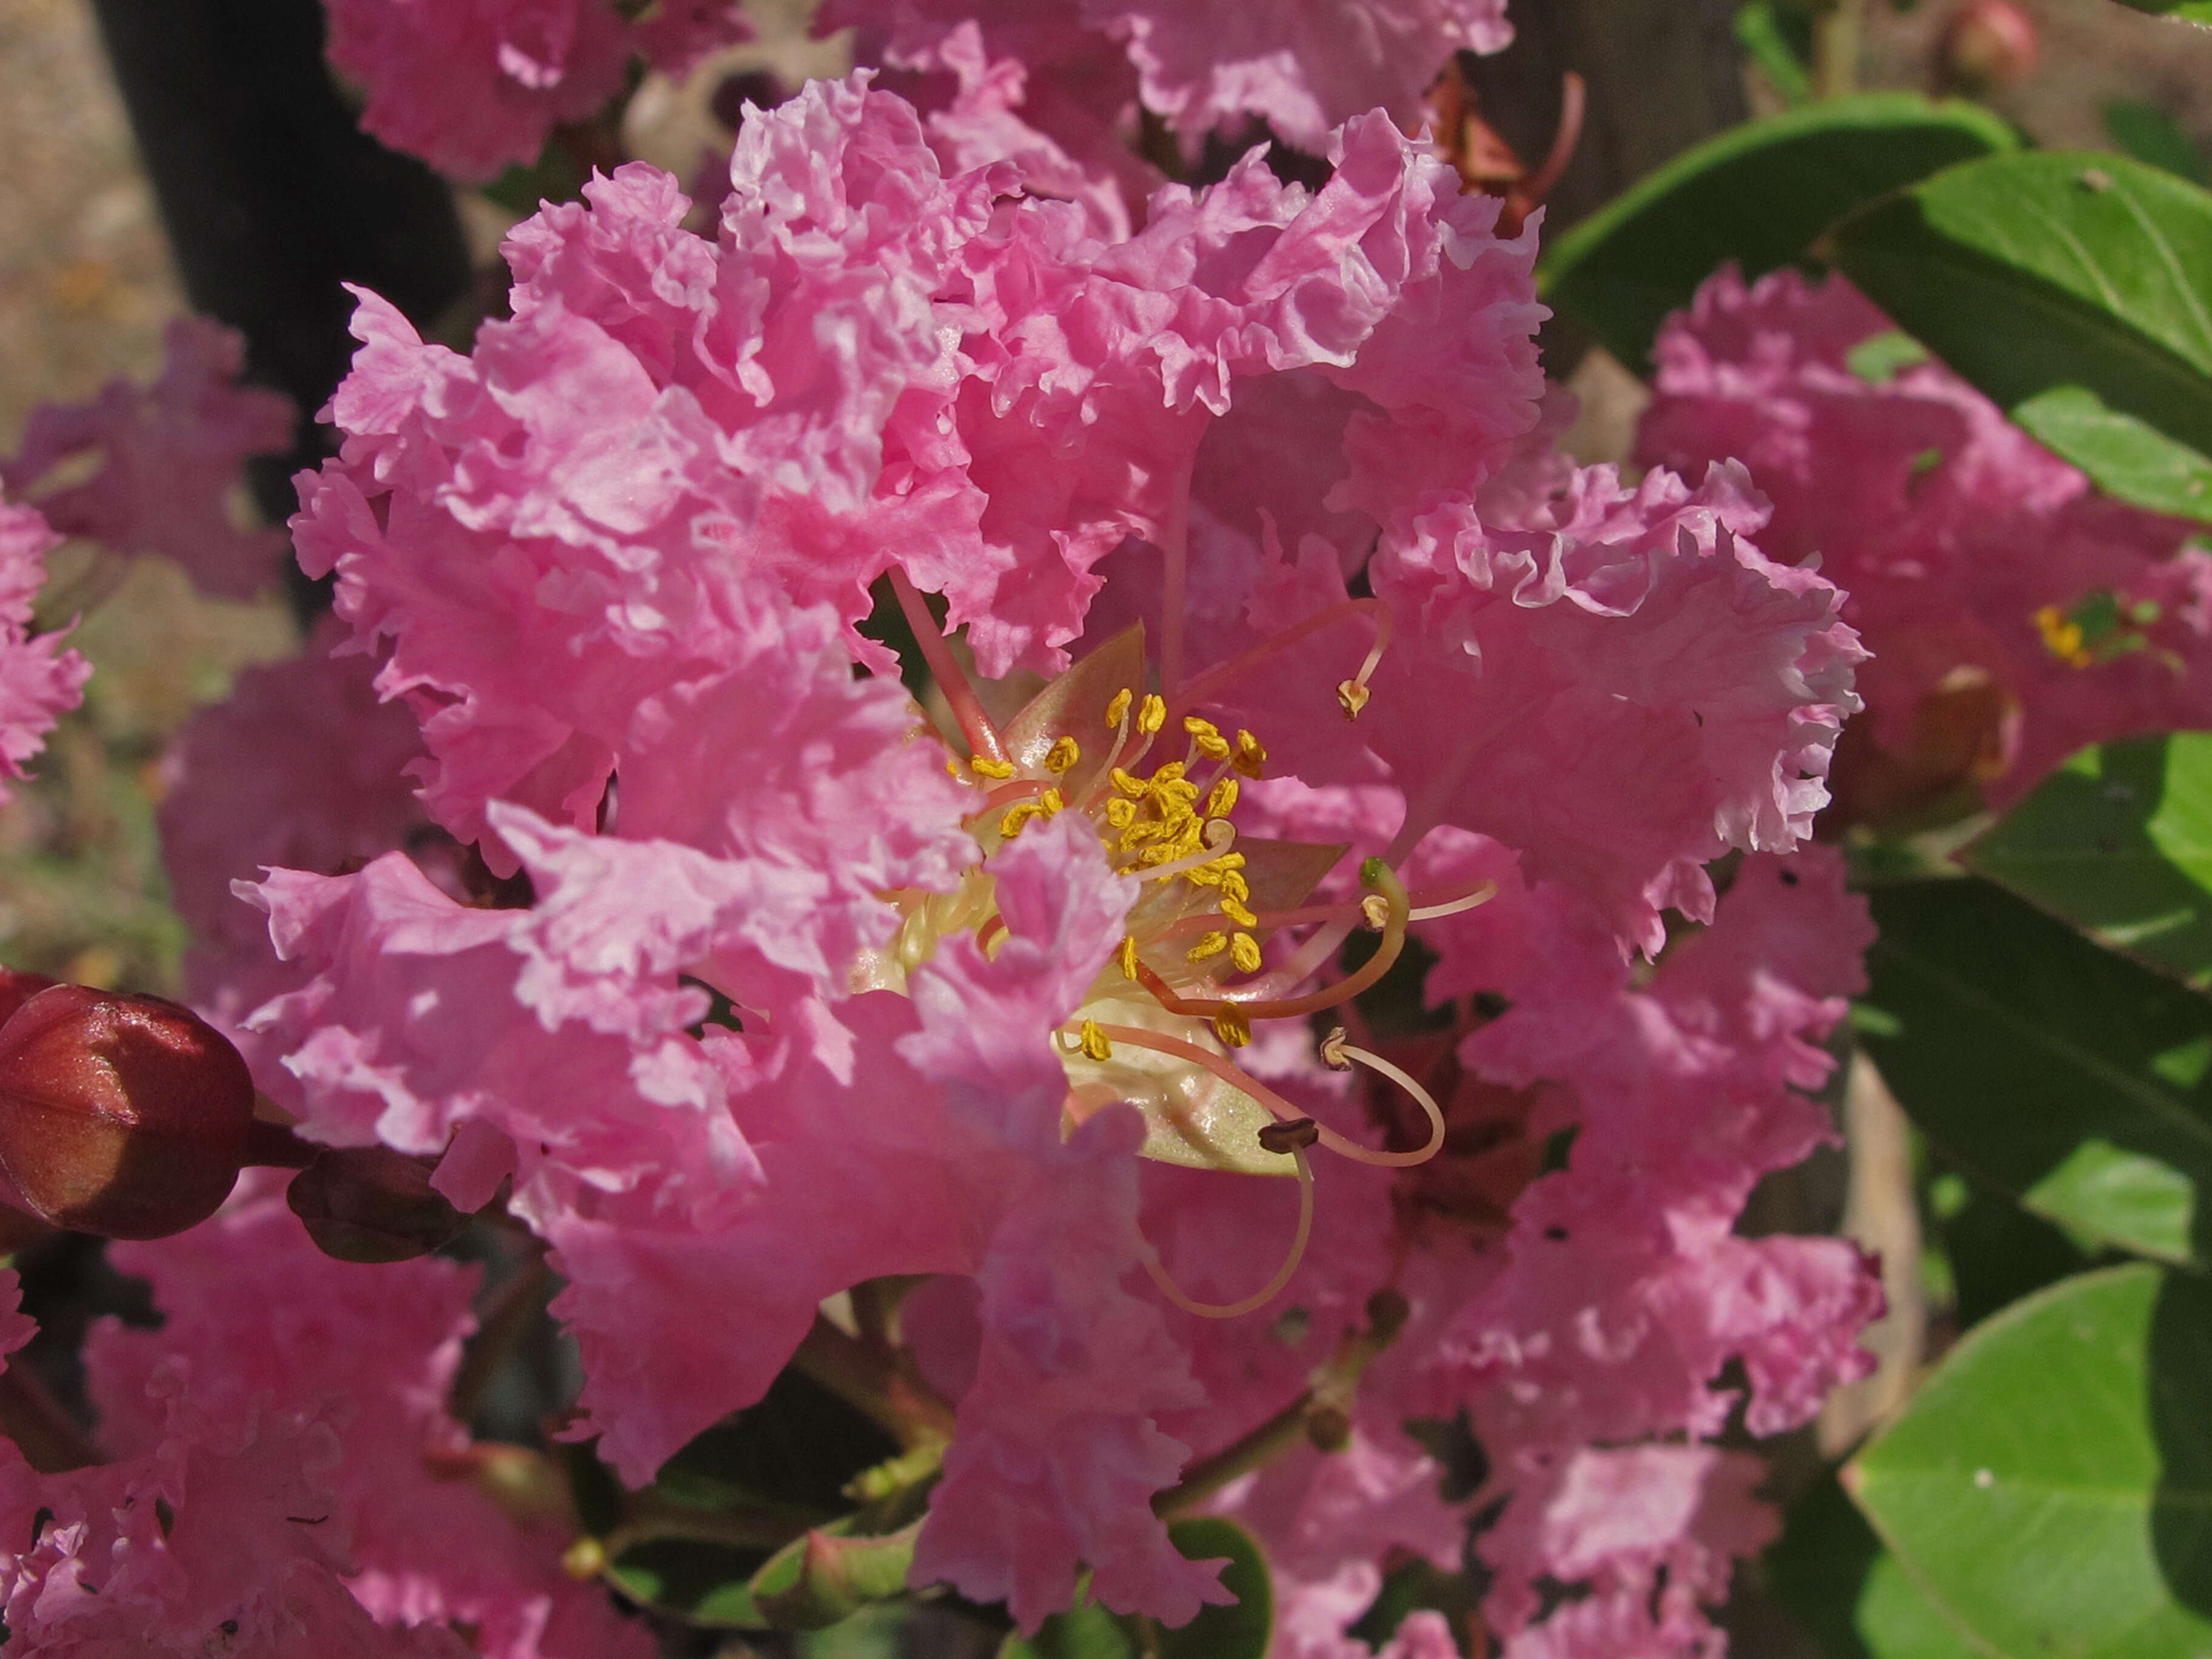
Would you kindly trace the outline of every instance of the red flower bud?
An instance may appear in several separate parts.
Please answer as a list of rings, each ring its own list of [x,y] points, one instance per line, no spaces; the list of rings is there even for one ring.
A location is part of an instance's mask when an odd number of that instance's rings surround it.
[[[29,997],[0,1026],[0,1199],[60,1227],[119,1238],[155,1238],[183,1231],[210,1217],[229,1194],[244,1158],[255,1097],[249,1072],[234,1046],[188,1009],[161,998],[54,984]]]
[[[1952,17],[1936,45],[1936,76],[1939,90],[1979,95],[2019,82],[2033,72],[2039,45],[2033,21],[2011,0],[1969,0]]]
[[[434,1161],[416,1158],[382,1146],[325,1149],[289,1183],[287,1202],[323,1253],[342,1261],[368,1263],[395,1262],[426,1255],[459,1235],[468,1219],[429,1184]]]

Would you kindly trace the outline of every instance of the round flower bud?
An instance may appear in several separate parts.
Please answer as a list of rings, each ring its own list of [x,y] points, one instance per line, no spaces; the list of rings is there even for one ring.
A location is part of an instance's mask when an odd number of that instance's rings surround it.
[[[2020,82],[2033,72],[2039,45],[2033,21],[2011,0],[1969,0],[1950,19],[1937,43],[1936,74],[1940,89],[1978,95]]]
[[[0,1026],[0,1199],[57,1226],[118,1238],[148,1239],[182,1231],[210,1216],[229,1194],[245,1156],[254,1091],[245,1061],[225,1038],[188,1009],[155,996],[100,992],[76,985],[52,985],[29,996]]]
[[[459,1234],[468,1219],[429,1184],[433,1160],[419,1159],[382,1146],[325,1148],[289,1184],[288,1204],[320,1250],[337,1260],[365,1263],[394,1262],[427,1255]]]

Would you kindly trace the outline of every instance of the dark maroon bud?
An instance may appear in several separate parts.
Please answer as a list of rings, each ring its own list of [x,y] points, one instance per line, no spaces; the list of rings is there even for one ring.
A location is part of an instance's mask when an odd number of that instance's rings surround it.
[[[231,1191],[244,1157],[253,1107],[253,1087],[246,1065],[228,1041],[187,1008],[158,997],[56,984],[34,994],[0,1027],[0,1198],[57,1226],[122,1239],[158,1238],[183,1231],[211,1216]]]
[[[429,1184],[434,1160],[420,1159],[380,1146],[324,1149],[289,1184],[287,1201],[319,1248],[337,1260],[365,1263],[390,1263],[427,1255],[459,1235],[468,1219]]]
[[[1980,95],[2018,83],[2033,72],[2039,52],[2038,35],[2032,20],[2011,0],[1969,0],[1953,15],[1936,46],[1936,78],[1940,90]]]
[[[32,995],[58,982],[50,977],[30,972],[0,968],[0,1023],[5,1023]]]

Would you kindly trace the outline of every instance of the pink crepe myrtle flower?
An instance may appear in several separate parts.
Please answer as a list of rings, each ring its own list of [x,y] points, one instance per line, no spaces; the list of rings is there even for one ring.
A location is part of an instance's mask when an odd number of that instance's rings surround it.
[[[1881,817],[1968,796],[1996,808],[2019,798],[2075,749],[2112,738],[2212,724],[2212,555],[2191,542],[2193,526],[2100,497],[2082,474],[2040,447],[1990,401],[1936,362],[1854,368],[1854,349],[1895,332],[1890,322],[1840,276],[1816,284],[1785,270],[1747,287],[1731,268],[1716,276],[1661,332],[1656,399],[1643,419],[1639,457],[1677,468],[1733,457],[1746,464],[1774,507],[1764,543],[1777,556],[1800,562],[1817,553],[1822,572],[1850,594],[1844,613],[1876,653],[1860,683],[1869,709],[1849,744],[1851,816]]]
[[[586,119],[622,88],[633,55],[679,76],[709,51],[750,38],[750,28],[734,0],[660,0],[639,19],[605,0],[327,0],[329,61],[367,93],[362,126],[385,143],[466,181],[489,180],[510,164],[534,162],[555,125]]]
[[[125,1461],[155,1455],[168,1428],[155,1377],[172,1371],[188,1376],[192,1407],[211,1422],[250,1422],[258,1414],[347,1402],[332,1465],[320,1473],[350,1540],[344,1580],[354,1598],[384,1626],[470,1631],[470,1651],[495,1659],[644,1659],[654,1648],[644,1628],[619,1616],[601,1589],[576,1582],[560,1565],[570,1534],[558,1511],[533,1515],[503,1507],[477,1474],[483,1459],[446,1406],[466,1335],[476,1271],[435,1257],[374,1267],[331,1260],[308,1243],[287,1208],[279,1182],[252,1176],[222,1214],[155,1248],[121,1247],[114,1258],[118,1270],[149,1279],[165,1322],[152,1331],[104,1322],[90,1335],[85,1356],[105,1449]]]
[[[1334,135],[1328,185],[1285,186],[1255,155],[1210,190],[1162,189],[1127,237],[1018,145],[957,172],[960,139],[857,75],[746,120],[712,242],[665,175],[630,167],[517,228],[513,309],[461,357],[363,297],[356,369],[332,401],[343,453],[302,483],[300,553],[423,732],[425,809],[527,893],[527,908],[477,908],[392,852],[354,872],[276,869],[244,890],[268,915],[284,988],[248,1018],[265,1086],[296,1104],[307,1137],[437,1156],[439,1188],[471,1209],[512,1181],[512,1210],[547,1243],[585,1371],[577,1426],[633,1484],[722,1415],[760,1398],[836,1292],[884,1275],[928,1275],[909,1327],[951,1437],[914,1569],[1036,1625],[1090,1580],[1105,1606],[1182,1622],[1221,1588],[1171,1547],[1152,1499],[1334,1364],[1361,1367],[1344,1442],[1201,1496],[1263,1532],[1296,1589],[1297,1652],[1337,1653],[1393,1547],[1450,1560],[1464,1520],[1405,1419],[1470,1413],[1516,1527],[1493,1611],[1518,1642],[1549,1639],[1516,1596],[1562,1568],[1623,1609],[1662,1571],[1682,1580],[1651,1640],[1687,1645],[1757,1527],[1722,1500],[1733,1464],[1652,1467],[1646,1529],[1613,1544],[1537,1522],[1579,1453],[1671,1436],[1700,1455],[1732,1408],[1716,1376],[1741,1361],[1755,1431],[1788,1427],[1861,1361],[1850,1344],[1875,1302],[1863,1262],[1841,1244],[1732,1236],[1752,1182],[1820,1141],[1821,1050],[1866,939],[1832,861],[1801,853],[1862,651],[1825,576],[1760,552],[1765,509],[1737,467],[1625,485],[1552,453],[1568,410],[1536,370],[1533,231],[1498,238],[1497,209],[1374,112]],[[1431,1000],[1501,994],[1510,1012],[1480,1027],[1466,1012],[1407,1065],[1359,1034],[1355,1004],[1419,934],[1437,949]],[[937,729],[890,677],[894,654],[854,630],[884,578],[932,670]],[[966,672],[922,598],[940,593],[983,681]],[[1448,1634],[1421,1619],[1398,1645],[1425,1657]],[[1707,864],[1747,854],[1719,905]],[[1549,1175],[1540,1149],[1570,1127],[1583,1137]],[[1334,966],[1354,931],[1376,945],[1357,969]],[[1668,948],[1667,909],[1709,928]]]
[[[1135,128],[1135,103],[1164,119],[1194,156],[1211,132],[1231,133],[1261,118],[1283,140],[1318,154],[1339,125],[1378,106],[1404,128],[1419,125],[1422,95],[1457,50],[1501,51],[1512,39],[1503,0],[1395,0],[1364,5],[1346,0],[1279,0],[1242,5],[1212,0],[1171,5],[1134,0],[830,0],[816,19],[818,32],[855,27],[857,60],[907,70],[933,68],[929,58],[951,32],[972,22],[988,58],[1018,62],[1053,89],[1047,105],[1029,118],[1059,138],[1078,125]]]
[[[180,564],[199,591],[217,598],[249,599],[274,583],[285,548],[284,534],[275,527],[240,527],[234,507],[247,458],[283,453],[293,446],[294,409],[282,392],[239,383],[246,351],[242,336],[206,318],[187,314],[173,319],[165,331],[163,369],[150,387],[114,379],[88,404],[44,404],[32,412],[19,453],[0,462],[0,483],[20,497],[32,499],[61,536],[88,538],[117,557],[156,552]],[[56,469],[86,457],[97,457],[100,465],[83,482],[40,491]]]
[[[91,667],[77,652],[60,649],[61,632],[31,633],[33,599],[46,576],[45,554],[61,541],[38,510],[0,501],[0,777],[20,780],[27,776],[26,763],[41,750],[58,716],[78,704]],[[10,798],[4,782],[0,782],[0,801]]]

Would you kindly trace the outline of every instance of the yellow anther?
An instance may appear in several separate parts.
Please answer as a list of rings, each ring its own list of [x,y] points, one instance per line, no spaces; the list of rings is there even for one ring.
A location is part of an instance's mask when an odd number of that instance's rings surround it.
[[[2035,611],[2033,619],[2048,650],[2055,656],[2074,666],[2086,666],[2092,659],[2084,648],[2086,638],[2084,629],[2057,606],[2046,605]]]
[[[1147,694],[1139,707],[1137,724],[1139,732],[1148,736],[1158,733],[1164,726],[1166,718],[1166,704],[1158,694]]]
[[[1217,930],[1204,934],[1186,953],[1187,960],[1194,963],[1203,962],[1220,953],[1229,946],[1228,935]]]
[[[1355,719],[1370,700],[1371,693],[1369,687],[1358,680],[1346,679],[1337,686],[1338,701],[1347,720]]]
[[[1036,801],[1020,802],[1008,810],[1000,821],[998,830],[1001,839],[1009,841],[1015,838],[1026,823],[1031,819],[1046,816],[1045,809]]]
[[[1230,949],[1232,963],[1240,973],[1249,974],[1258,972],[1261,964],[1261,955],[1259,945],[1251,933],[1240,932],[1231,938]]]
[[[1222,915],[1242,927],[1253,927],[1259,925],[1257,916],[1240,902],[1224,893],[1218,908]]]
[[[1212,723],[1195,716],[1187,716],[1182,724],[1200,752],[1209,758],[1218,761],[1228,758],[1232,751],[1231,744]]]
[[[1247,860],[1243,854],[1232,851],[1212,861],[1213,866],[1225,872],[1241,870],[1246,866]]]
[[[1370,892],[1361,899],[1359,907],[1364,921],[1371,931],[1383,932],[1389,925],[1389,901],[1383,894]]]
[[[1224,896],[1242,903],[1249,902],[1250,893],[1249,882],[1239,872],[1232,868],[1224,868],[1218,878]]]
[[[1109,729],[1117,729],[1127,716],[1134,695],[1132,690],[1125,688],[1116,694],[1108,705],[1105,714],[1105,724]]]
[[[1066,774],[1079,761],[1081,750],[1077,742],[1072,736],[1063,735],[1055,740],[1045,757],[1044,764],[1047,770],[1056,775]]]
[[[1198,797],[1197,787],[1180,779],[1173,779],[1163,783],[1156,782],[1152,792],[1160,811],[1171,817],[1196,816],[1194,811]]]
[[[1120,836],[1115,850],[1126,852],[1149,842],[1154,842],[1168,832],[1170,826],[1163,821],[1153,819],[1134,822]]]
[[[1210,887],[1221,884],[1224,875],[1216,861],[1209,861],[1183,872],[1186,878],[1193,884],[1201,887]]]
[[[960,780],[962,776],[960,763],[957,759],[948,757],[945,763],[945,769],[955,780]]]
[[[1109,776],[1113,787],[1118,791],[1133,799],[1141,799],[1148,793],[1149,784],[1117,765],[1110,770]]]
[[[976,775],[999,781],[1009,780],[1015,775],[1017,769],[1012,763],[993,759],[983,755],[970,757],[969,767]]]
[[[1058,787],[1048,787],[1040,796],[1039,805],[1044,815],[1048,817],[1054,815],[1065,809],[1065,801]]]
[[[1137,810],[1136,803],[1119,797],[1108,799],[1105,805],[1105,814],[1109,825],[1117,831],[1128,828],[1134,820]]]
[[[1109,1060],[1112,1055],[1111,1043],[1096,1021],[1085,1018],[1080,1029],[1080,1051],[1090,1060],[1101,1062]]]
[[[1118,951],[1118,963],[1125,978],[1133,983],[1139,980],[1138,966],[1139,963],[1137,945],[1133,936],[1125,935]]]
[[[1212,1023],[1216,1036],[1226,1046],[1235,1048],[1244,1046],[1251,1041],[1251,1029],[1249,1020],[1242,1011],[1231,1007],[1215,1016]]]
[[[1239,729],[1236,741],[1236,751],[1232,763],[1234,769],[1246,777],[1256,779],[1261,776],[1267,757],[1266,749],[1249,730]]]
[[[1226,775],[1218,780],[1209,793],[1205,811],[1206,816],[1213,817],[1225,817],[1233,811],[1239,796],[1241,786],[1234,775]]]
[[[1151,778],[1149,787],[1157,793],[1165,787],[1182,781],[1188,770],[1182,761],[1173,761],[1163,764],[1155,769]]]

